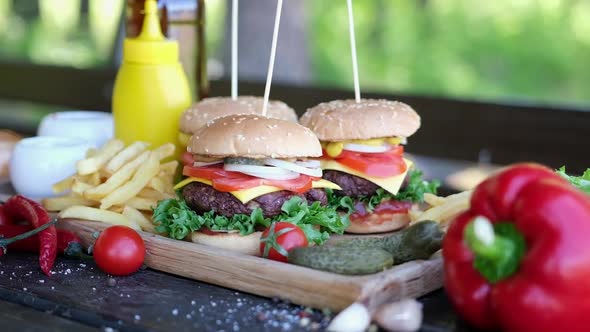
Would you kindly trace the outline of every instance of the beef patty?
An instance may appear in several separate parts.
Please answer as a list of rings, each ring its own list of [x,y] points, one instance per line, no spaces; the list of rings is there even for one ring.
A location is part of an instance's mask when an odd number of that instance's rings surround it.
[[[340,186],[343,190],[334,190],[335,195],[344,196],[356,197],[363,196],[371,196],[375,194],[379,186],[365,179],[353,175],[338,171],[332,170],[325,170],[323,173],[323,178]]]
[[[244,204],[234,196],[228,192],[221,192],[208,185],[198,182],[194,182],[189,184],[182,189],[182,195],[188,206],[198,213],[204,213],[213,210],[218,214],[229,217],[235,214],[250,214],[255,208],[261,208],[265,217],[272,217],[280,214],[282,205],[287,201],[294,196],[298,196],[307,202],[312,202],[319,201],[323,205],[327,205],[327,197],[325,191],[321,189],[314,188],[303,194],[299,194],[287,191],[280,191],[267,194],[258,197]]]

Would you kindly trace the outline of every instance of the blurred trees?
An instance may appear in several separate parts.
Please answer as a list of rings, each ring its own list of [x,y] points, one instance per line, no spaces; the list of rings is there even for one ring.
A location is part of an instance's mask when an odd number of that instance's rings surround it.
[[[399,91],[407,93],[485,99],[521,99],[557,103],[576,103],[589,104],[590,98],[590,0],[508,0],[486,1],[454,0],[358,0],[354,3],[361,88],[366,90]],[[348,41],[346,1],[328,1],[306,0],[309,21],[308,34],[311,45],[314,79],[321,84],[352,87],[351,61]]]
[[[239,4],[238,43],[239,75],[250,80],[262,81],[266,80],[276,11],[276,1],[260,0],[241,0]],[[274,71],[273,76],[273,81],[310,81],[310,61],[306,43],[304,3],[300,0],[285,0],[283,4],[278,38]],[[230,76],[231,64],[231,0],[226,0],[226,6],[224,39],[221,46],[222,54],[222,60],[226,69],[226,75]]]

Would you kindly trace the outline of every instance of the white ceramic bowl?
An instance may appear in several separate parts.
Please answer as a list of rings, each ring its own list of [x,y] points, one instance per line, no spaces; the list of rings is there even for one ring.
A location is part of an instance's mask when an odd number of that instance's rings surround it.
[[[10,163],[10,178],[13,186],[16,192],[33,199],[38,199],[56,196],[52,190],[53,184],[72,175],[76,172],[75,162],[84,158],[86,152],[92,145],[85,140],[78,138],[42,136],[23,139],[16,144],[13,153]]]
[[[114,127],[112,114],[103,112],[93,111],[65,111],[50,114],[43,118],[38,128],[37,135],[40,136],[73,137],[82,138],[88,140],[93,147],[100,147],[114,136]]]

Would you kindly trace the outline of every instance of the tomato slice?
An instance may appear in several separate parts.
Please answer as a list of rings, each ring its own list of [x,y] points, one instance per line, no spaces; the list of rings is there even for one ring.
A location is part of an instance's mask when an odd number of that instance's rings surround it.
[[[220,163],[215,165],[206,166],[200,167],[196,167],[185,165],[183,169],[183,175],[193,177],[197,177],[212,180],[219,178],[248,178],[251,176],[237,172],[233,172],[224,170]]]
[[[291,180],[276,180],[264,179],[237,172],[227,171],[220,165],[214,165],[202,167],[194,167],[186,165],[183,170],[183,175],[191,177],[198,177],[212,181],[212,186],[217,190],[223,192],[227,192],[253,188],[258,186],[265,185],[274,186],[284,190],[300,193],[306,192],[312,188],[312,182],[314,178],[301,174],[298,178]]]
[[[182,155],[182,161],[183,165],[193,166],[194,161],[192,153],[185,151]]]
[[[313,178],[304,174],[300,174],[298,178],[291,180],[273,180],[263,179],[263,184],[278,187],[285,190],[299,193],[303,193],[309,191],[312,187]]]
[[[344,165],[368,175],[378,177],[389,177],[401,174],[408,168],[402,157],[396,156],[388,156],[387,158],[370,156],[366,154],[360,154],[358,155],[349,156],[338,159],[338,162]]]
[[[372,213],[379,215],[384,214],[388,214],[407,213],[410,208],[412,207],[412,203],[407,201],[387,200],[377,205],[374,209]],[[357,221],[362,220],[366,216],[370,214],[366,209],[365,203],[360,202],[356,202],[354,207],[355,211],[350,216],[350,221]]]
[[[336,160],[340,163],[353,169],[364,173],[370,176],[381,177],[389,177],[401,174],[406,171],[407,166],[402,157],[404,151],[403,146],[399,145],[392,147],[389,151],[382,153],[362,153],[343,150],[341,154],[334,158]],[[325,152],[323,158],[329,158]]]
[[[222,177],[218,178],[212,180],[213,184],[212,185],[216,190],[224,192],[228,192],[240,190],[247,189],[263,185],[263,179],[258,178],[245,175],[247,176],[243,178]]]

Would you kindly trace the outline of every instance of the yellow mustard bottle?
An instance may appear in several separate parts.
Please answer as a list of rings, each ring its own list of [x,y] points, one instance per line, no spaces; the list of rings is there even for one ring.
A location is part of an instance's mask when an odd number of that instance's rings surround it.
[[[159,24],[157,4],[155,0],[146,0],[144,9],[145,15],[142,30],[138,37],[125,39],[123,47],[123,60],[114,84],[112,109],[115,129],[115,137],[128,144],[135,141],[145,141],[156,147],[165,143],[174,143],[177,147],[177,157],[182,153],[178,139],[178,125],[180,114],[192,104],[192,97],[186,75],[179,60],[178,42],[166,39],[163,35]]]

